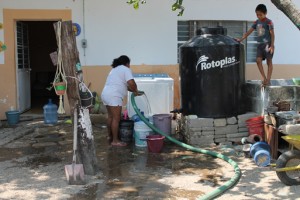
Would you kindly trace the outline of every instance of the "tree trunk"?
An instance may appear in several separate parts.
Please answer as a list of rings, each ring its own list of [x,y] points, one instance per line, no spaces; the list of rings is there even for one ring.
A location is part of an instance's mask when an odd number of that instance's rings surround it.
[[[300,31],[300,11],[292,1],[293,0],[271,0],[272,3],[288,17],[296,26]]]
[[[75,35],[73,31],[72,21],[66,21],[61,23],[61,34],[59,34],[58,23],[55,23],[54,26],[59,47],[59,41],[61,41],[61,45],[62,61],[64,71],[66,76],[67,84],[67,95],[69,102],[71,113],[74,113],[74,107],[78,106],[78,137],[77,156],[79,163],[83,163],[85,174],[90,175],[94,175],[98,172],[98,167],[94,144],[94,140],[91,122],[90,119],[89,110],[81,106],[80,93],[84,88],[79,85],[80,82],[83,82],[83,78],[82,71],[76,71],[76,65],[80,64],[79,55],[76,44],[76,40]],[[58,36],[61,35],[61,37]]]

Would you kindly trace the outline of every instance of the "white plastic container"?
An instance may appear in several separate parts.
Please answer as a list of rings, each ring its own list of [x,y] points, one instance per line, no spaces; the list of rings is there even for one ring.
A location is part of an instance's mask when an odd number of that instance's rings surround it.
[[[139,122],[135,122],[134,125],[135,142],[135,146],[140,147],[147,147],[147,142],[146,137],[151,134],[152,130],[152,129],[147,126],[144,122],[140,121]]]
[[[139,91],[144,91],[150,104],[151,110],[149,110],[148,106],[148,102],[144,99],[146,99],[144,95],[136,97],[135,98],[136,103],[138,108],[143,111],[145,116],[148,117],[155,114],[166,113],[170,113],[174,109],[173,105],[174,89],[174,80],[166,74],[135,74],[134,79],[136,83]],[[128,113],[128,117],[132,117],[135,113],[131,103],[131,92],[129,92],[128,97],[127,105]]]

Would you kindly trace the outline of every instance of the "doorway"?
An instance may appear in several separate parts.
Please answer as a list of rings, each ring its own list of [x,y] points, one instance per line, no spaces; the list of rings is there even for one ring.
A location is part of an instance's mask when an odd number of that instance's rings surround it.
[[[18,100],[20,111],[33,114],[43,114],[43,106],[48,103],[48,99],[52,99],[54,103],[58,104],[58,98],[53,88],[51,90],[51,83],[55,77],[56,66],[54,66],[50,57],[50,53],[57,51],[57,45],[55,33],[53,25],[56,21],[17,21],[17,32],[16,36],[17,46],[17,58],[18,80]]]

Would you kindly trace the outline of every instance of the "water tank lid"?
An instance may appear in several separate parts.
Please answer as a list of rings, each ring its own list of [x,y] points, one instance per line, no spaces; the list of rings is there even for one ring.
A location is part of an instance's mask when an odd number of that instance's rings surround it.
[[[222,27],[223,26],[219,26],[217,27],[203,27],[197,30],[196,33],[198,35],[210,34],[215,35],[227,35],[227,29]]]

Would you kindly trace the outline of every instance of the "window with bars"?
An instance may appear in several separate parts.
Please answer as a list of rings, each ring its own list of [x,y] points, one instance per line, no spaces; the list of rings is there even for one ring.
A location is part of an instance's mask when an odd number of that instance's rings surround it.
[[[250,28],[253,22],[243,21],[224,21],[202,20],[192,20],[190,21],[178,21],[177,24],[177,33],[178,49],[184,43],[196,35],[196,30],[202,27],[214,27],[221,26],[227,29],[227,35],[234,38],[241,38],[244,33]],[[247,36],[249,37],[243,41],[243,42],[245,46],[246,56],[246,62],[255,62],[256,60],[256,50],[257,44],[256,40],[257,34],[255,30],[251,35]]]
[[[30,68],[29,57],[29,49],[28,30],[28,25],[22,22],[17,21],[19,22],[16,23],[17,37],[17,59],[18,63],[17,64],[19,69],[28,68]]]

